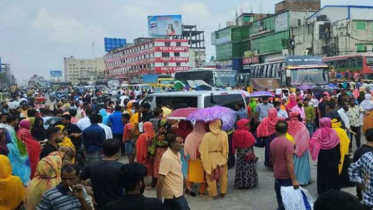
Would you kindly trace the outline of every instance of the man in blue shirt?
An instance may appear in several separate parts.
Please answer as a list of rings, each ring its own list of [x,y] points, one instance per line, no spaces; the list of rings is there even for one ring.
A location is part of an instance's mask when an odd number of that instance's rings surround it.
[[[99,116],[97,114],[93,114],[89,116],[91,124],[90,126],[83,131],[83,144],[85,148],[86,152],[86,158],[87,164],[94,161],[99,160],[102,158],[102,145],[106,137],[105,130],[98,125],[99,120]]]
[[[121,110],[122,110],[121,106],[117,105],[115,107],[115,112],[110,115],[108,119],[108,126],[111,127],[112,132],[113,134],[113,138],[118,140],[120,142],[121,146],[121,150],[122,156],[124,153],[124,144],[122,143],[123,135],[124,125],[122,121],[122,114]]]

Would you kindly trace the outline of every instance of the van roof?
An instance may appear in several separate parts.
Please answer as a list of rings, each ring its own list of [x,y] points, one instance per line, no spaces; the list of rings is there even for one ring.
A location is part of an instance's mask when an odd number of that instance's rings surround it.
[[[212,92],[215,95],[221,95],[238,94],[242,94],[241,92],[237,91],[190,91],[188,92],[174,92],[156,93],[148,95],[150,96],[192,96],[207,95],[211,95]]]

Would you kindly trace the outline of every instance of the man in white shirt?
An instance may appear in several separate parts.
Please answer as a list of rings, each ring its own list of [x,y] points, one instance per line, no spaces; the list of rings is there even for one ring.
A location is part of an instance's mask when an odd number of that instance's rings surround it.
[[[348,114],[349,108],[349,103],[346,101],[345,100],[342,104],[342,108],[341,108],[337,111],[341,118],[344,123],[345,126],[348,131],[351,130],[349,120]]]
[[[110,127],[106,125],[105,126],[102,122],[103,118],[100,114],[99,117],[99,121],[98,125],[102,128],[103,128],[105,132],[106,140],[108,139],[112,139],[113,137],[112,131]]]
[[[91,123],[89,117],[92,113],[93,115],[93,111],[92,109],[88,109],[85,111],[86,115],[86,116],[78,121],[77,124],[78,127],[83,131],[91,125]]]

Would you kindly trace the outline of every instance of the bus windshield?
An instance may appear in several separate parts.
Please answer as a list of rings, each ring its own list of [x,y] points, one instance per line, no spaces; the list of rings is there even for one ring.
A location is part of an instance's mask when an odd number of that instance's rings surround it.
[[[222,72],[216,71],[215,74],[215,86],[218,87],[228,87],[226,86],[235,87],[236,85],[236,72],[232,71],[220,71]]]
[[[328,84],[328,73],[327,69],[323,68],[314,68],[310,69],[304,69],[290,70],[291,86],[296,86],[305,84],[310,85],[323,85]]]
[[[369,66],[373,66],[373,57],[366,57],[366,65]]]

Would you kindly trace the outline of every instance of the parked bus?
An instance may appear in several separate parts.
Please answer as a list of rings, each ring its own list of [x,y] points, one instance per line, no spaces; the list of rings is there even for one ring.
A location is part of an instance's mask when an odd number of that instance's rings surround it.
[[[356,54],[354,55],[339,56],[331,57],[327,57],[322,59],[328,64],[330,68],[334,68],[336,72],[341,72],[342,76],[343,79],[344,75],[344,72],[349,69],[351,73],[357,71],[361,75],[363,79],[373,79],[373,54]]]
[[[183,72],[177,72],[175,75],[175,84],[177,80],[178,81],[182,82],[185,86],[189,83],[186,81],[194,81],[201,80],[213,87],[235,87],[236,85],[236,78],[237,72],[233,70],[223,69],[196,69],[192,70]]]
[[[250,84],[239,84],[247,86],[249,85],[259,90],[272,89],[279,88],[283,86],[290,87],[296,87],[302,85],[325,85],[329,83],[328,68],[326,64],[321,58],[312,56],[291,56],[274,62],[252,65],[250,71]],[[238,75],[239,81],[248,82],[248,77],[247,73]]]

